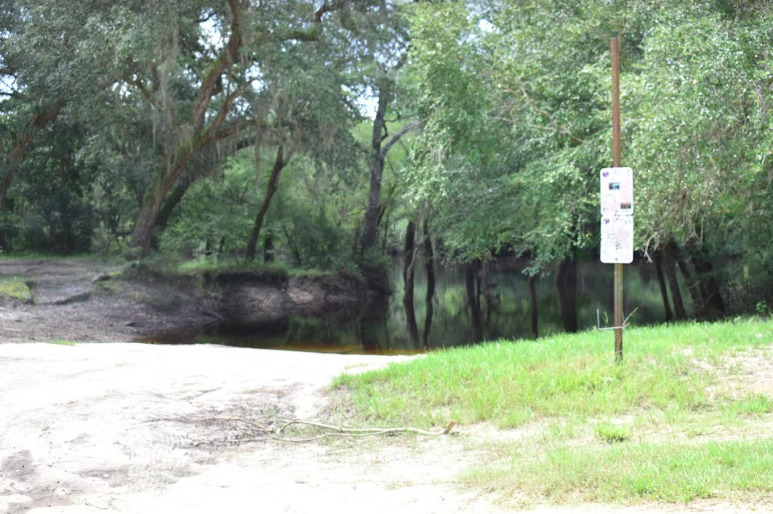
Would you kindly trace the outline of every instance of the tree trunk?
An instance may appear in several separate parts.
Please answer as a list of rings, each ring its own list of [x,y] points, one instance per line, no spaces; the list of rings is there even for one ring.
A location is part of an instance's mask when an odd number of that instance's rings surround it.
[[[713,271],[713,267],[704,248],[697,248],[691,248],[691,257],[696,273],[695,280],[701,299],[700,308],[696,309],[699,316],[703,318],[714,319],[722,316],[726,313],[725,304],[721,294],[720,288]]]
[[[474,342],[480,342],[483,338],[483,331],[479,296],[476,291],[476,275],[478,274],[479,262],[475,262],[467,267],[465,275],[466,283],[466,289],[471,312],[474,334],[473,338]]]
[[[200,151],[209,141],[199,138],[195,143],[191,141],[182,144],[178,147],[173,165],[159,170],[150,188],[146,193],[131,236],[131,246],[138,248],[143,256],[149,253],[162,204],[167,194],[175,184],[196,152]]]
[[[432,302],[434,297],[436,284],[434,265],[434,252],[429,227],[428,217],[425,217],[423,223],[424,246],[425,258],[425,266],[427,281],[426,301],[428,304]]]
[[[170,179],[176,179],[174,174],[165,181],[167,173],[165,171],[160,173],[144,196],[142,205],[134,226],[131,238],[131,246],[139,249],[142,256],[146,256],[149,252],[151,247],[158,214],[165,195],[168,191],[170,186],[166,186]]]
[[[425,300],[426,308],[426,314],[424,330],[422,340],[425,350],[430,348],[429,340],[434,310],[435,279],[434,264],[434,252],[429,227],[429,216],[425,216],[423,223],[424,249],[425,255],[425,268],[427,280],[427,287]]]
[[[155,235],[157,231],[163,231],[167,226],[172,213],[179,204],[193,182],[190,178],[186,177],[179,180],[160,208],[151,239],[151,248],[158,249],[159,243]]]
[[[246,260],[251,261],[255,259],[257,245],[264,220],[272,199],[278,188],[280,175],[287,163],[283,158],[283,146],[279,144],[275,161],[268,183],[263,202],[256,216],[250,238],[247,245],[246,254]]]
[[[404,244],[404,252],[403,256],[404,264],[403,270],[404,288],[404,298],[407,297],[413,298],[414,290],[414,269],[416,254],[415,240],[416,228],[414,221],[409,221],[406,230]]]
[[[374,247],[377,241],[378,231],[378,224],[381,212],[381,190],[385,160],[385,156],[382,152],[382,145],[386,132],[385,114],[391,97],[391,87],[383,83],[379,91],[376,115],[373,124],[371,140],[371,159],[369,171],[370,185],[368,202],[363,221],[361,241],[361,253],[364,254]]]
[[[266,234],[264,246],[264,255],[263,257],[264,263],[270,263],[274,262],[275,255],[274,252],[274,231],[269,229]]]
[[[690,269],[687,263],[681,255],[678,249],[674,245],[674,259],[677,266],[684,278],[689,291],[693,306],[693,314],[697,315],[701,312],[702,306],[702,300],[699,286],[693,272]]]
[[[687,319],[687,315],[684,306],[676,274],[675,252],[676,248],[676,244],[672,241],[667,244],[663,247],[663,258],[664,270],[669,284],[674,305],[675,320],[683,320]]]
[[[413,221],[409,221],[406,229],[404,245],[404,268],[403,272],[404,284],[404,290],[403,303],[406,313],[406,317],[409,333],[415,348],[418,348],[418,343],[419,337],[414,305],[414,277],[415,263],[418,251],[415,244],[416,234],[416,226]]]
[[[216,114],[207,122],[207,114],[213,98],[219,92],[217,87],[223,74],[237,62],[238,53],[242,45],[241,6],[236,0],[227,0],[231,16],[229,40],[219,53],[216,60],[208,67],[197,92],[189,124],[194,129],[194,133],[184,138],[174,151],[171,165],[160,169],[144,198],[131,238],[131,246],[139,248],[143,256],[149,252],[162,203],[193,157],[211,142],[222,136],[219,132],[236,99],[240,97],[249,84],[243,84],[225,97]],[[151,103],[157,104],[154,94],[138,81],[135,84]]]
[[[528,286],[530,302],[530,314],[531,334],[534,339],[538,339],[538,301],[536,289],[536,277],[531,274],[528,278]]]
[[[667,323],[673,321],[674,316],[670,306],[666,282],[663,269],[663,259],[660,249],[654,252],[654,261],[659,285],[665,312],[665,320]]]
[[[163,230],[167,226],[172,213],[184,196],[196,178],[187,176],[180,179],[176,184],[171,193],[167,196],[160,209],[156,225],[156,227]]]
[[[381,201],[381,189],[386,156],[391,148],[409,131],[419,124],[415,121],[407,124],[394,135],[384,144],[388,134],[385,118],[388,106],[393,97],[393,85],[390,79],[382,79],[379,89],[378,102],[371,137],[371,159],[369,171],[370,180],[368,202],[363,220],[361,235],[361,252],[362,256],[377,245],[379,223],[384,211]]]
[[[566,332],[571,333],[577,332],[578,328],[576,295],[577,291],[576,262],[573,258],[568,258],[560,262],[556,276],[556,288],[559,304],[559,312]]]

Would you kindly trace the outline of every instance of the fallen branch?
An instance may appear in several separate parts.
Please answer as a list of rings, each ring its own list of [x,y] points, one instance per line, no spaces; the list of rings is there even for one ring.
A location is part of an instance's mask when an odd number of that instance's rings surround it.
[[[456,423],[455,419],[450,421],[444,430],[438,432],[409,427],[375,428],[353,428],[341,426],[337,426],[315,422],[299,420],[291,420],[281,427],[275,432],[275,439],[287,442],[308,442],[329,437],[342,437],[382,435],[400,433],[413,433],[425,436],[440,436],[449,434],[452,430]],[[282,438],[278,437],[281,432],[293,425],[303,425],[330,430],[334,432],[327,432],[310,438],[294,439]]]
[[[194,419],[186,418],[176,419],[160,418],[152,421],[172,421],[188,423],[227,422],[237,422],[245,424],[266,434],[272,439],[284,442],[309,442],[330,437],[362,437],[403,433],[412,433],[424,436],[440,436],[449,434],[457,423],[452,419],[442,431],[429,431],[412,427],[368,428],[354,428],[342,426],[337,426],[313,421],[295,420],[288,421],[276,430],[248,419],[237,417],[213,417],[215,418]],[[281,437],[282,432],[294,425],[301,425],[324,429],[330,431],[311,437],[298,439]]]

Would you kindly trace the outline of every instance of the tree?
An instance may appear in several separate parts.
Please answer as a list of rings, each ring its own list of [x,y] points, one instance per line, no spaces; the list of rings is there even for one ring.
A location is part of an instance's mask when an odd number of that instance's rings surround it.
[[[108,31],[122,32],[121,23],[109,21],[115,10],[108,5],[89,5],[82,3],[64,5],[60,2],[15,0],[0,3],[0,22],[3,26],[0,41],[0,80],[3,84],[0,105],[0,116],[2,156],[0,163],[0,214],[11,186],[32,144],[68,106],[88,99],[111,85],[116,78],[106,70],[114,49]]]
[[[161,36],[133,62],[135,71],[125,79],[153,106],[163,125],[163,157],[145,194],[132,234],[132,245],[146,253],[150,248],[153,233],[163,201],[196,155],[214,142],[256,125],[260,128],[260,117],[247,110],[249,97],[260,94],[264,85],[261,76],[263,69],[283,60],[283,53],[296,46],[321,40],[324,19],[332,13],[340,13],[342,19],[352,18],[353,4],[347,1],[324,2],[315,10],[311,4],[292,2],[280,5],[229,0],[224,11],[199,3],[172,4],[153,10],[153,23]],[[214,23],[220,30],[219,38],[205,37],[205,23]],[[187,93],[176,96],[174,86],[184,80]]]
[[[711,262],[718,258],[731,263],[743,254],[754,255],[764,248],[747,238],[760,230],[753,206],[764,206],[770,189],[765,155],[769,144],[770,117],[767,106],[770,100],[766,68],[770,59],[761,50],[773,34],[769,16],[753,16],[754,9],[731,2],[720,4],[707,2],[670,6],[669,10],[655,16],[642,47],[643,56],[637,68],[629,73],[631,116],[631,161],[637,172],[637,191],[640,197],[637,224],[642,246],[675,255],[682,253],[689,261],[680,262],[698,316],[711,317],[725,312],[727,306],[721,294],[722,283],[728,283],[729,276],[718,275]],[[675,279],[670,277],[675,294]]]

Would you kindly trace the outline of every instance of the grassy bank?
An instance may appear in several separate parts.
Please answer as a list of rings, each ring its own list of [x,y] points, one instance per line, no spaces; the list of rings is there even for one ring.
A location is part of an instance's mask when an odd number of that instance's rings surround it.
[[[688,501],[698,498],[773,499],[773,443],[768,433],[773,422],[773,323],[759,320],[739,320],[713,324],[686,324],[626,330],[624,363],[616,364],[613,358],[613,335],[609,332],[592,332],[524,342],[500,341],[458,350],[437,352],[417,360],[360,376],[343,376],[336,384],[345,391],[357,416],[367,423],[444,426],[451,418],[466,426],[484,424],[497,426],[500,436],[485,443],[492,460],[471,471],[464,479],[470,484],[526,500],[630,502],[640,500]]]

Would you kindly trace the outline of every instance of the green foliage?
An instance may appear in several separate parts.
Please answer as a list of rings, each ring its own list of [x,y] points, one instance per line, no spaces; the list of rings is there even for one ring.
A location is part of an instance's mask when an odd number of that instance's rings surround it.
[[[92,235],[91,228],[90,182],[94,176],[94,170],[84,166],[77,156],[77,151],[83,140],[84,134],[81,127],[74,127],[60,121],[53,124],[49,132],[40,138],[41,146],[30,152],[21,169],[22,175],[13,193],[7,200],[7,211],[1,243],[6,251],[15,253],[37,251],[52,254],[70,254],[88,252],[91,248]]]
[[[255,170],[248,154],[242,154],[228,161],[219,177],[209,177],[199,180],[191,187],[178,208],[175,216],[160,238],[161,250],[190,257],[204,253],[215,255],[219,258],[235,255],[243,250],[250,227],[252,214],[257,210],[256,199],[259,197]]]
[[[363,119],[363,102],[385,90],[389,105],[384,143],[411,119],[421,121],[421,130],[402,139],[388,154],[382,189],[379,237],[391,248],[406,217],[429,216],[434,240],[443,242],[446,258],[461,261],[487,258],[500,249],[531,257],[531,273],[546,270],[556,260],[595,253],[598,246],[598,169],[610,165],[609,37],[619,35],[622,41],[623,164],[635,168],[637,247],[650,252],[673,240],[724,266],[713,274],[733,308],[753,310],[755,301],[773,302],[771,171],[773,167],[769,41],[773,36],[773,16],[764,2],[645,0],[614,1],[335,2],[317,18],[313,3],[123,2],[119,5],[19,0],[0,7],[4,32],[0,48],[0,77],[6,86],[0,95],[0,182],[11,184],[7,196],[0,186],[0,241],[4,251],[123,252],[138,227],[171,253],[237,255],[243,250],[267,189],[263,182],[280,147],[288,163],[261,228],[263,250],[273,241],[276,257],[297,266],[327,268],[349,264],[368,199],[373,122]],[[737,280],[745,265],[751,279]]]
[[[15,281],[4,281],[0,283],[0,298],[5,298],[26,303],[32,302],[32,293],[29,287],[25,282]]]
[[[605,152],[601,150],[608,123],[602,78],[601,58],[607,52],[602,41],[587,27],[595,23],[595,12],[563,16],[560,24],[550,22],[551,39],[545,39],[543,30],[555,13],[547,4],[515,7],[497,3],[480,9],[469,9],[459,2],[415,9],[413,21],[414,47],[412,66],[420,110],[429,120],[415,152],[417,165],[410,175],[416,189],[416,201],[430,202],[437,214],[436,227],[442,232],[444,241],[464,259],[486,256],[492,250],[507,245],[519,252],[535,251],[538,262],[547,263],[570,254],[573,248],[590,246],[588,222],[595,219],[595,171],[601,166]]]

